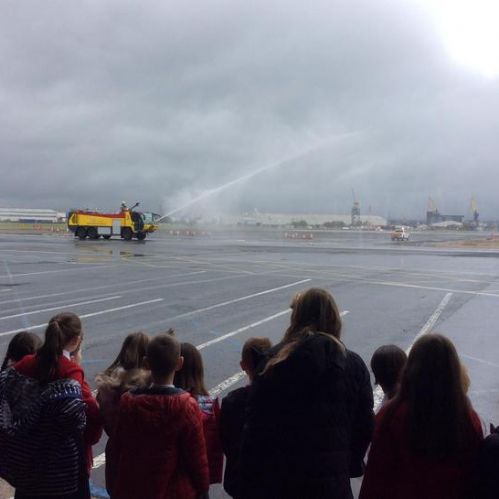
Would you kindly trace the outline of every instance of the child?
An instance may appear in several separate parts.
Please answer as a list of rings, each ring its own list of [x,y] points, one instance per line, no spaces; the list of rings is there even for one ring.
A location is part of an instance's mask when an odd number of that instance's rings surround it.
[[[213,399],[209,394],[204,384],[204,370],[202,358],[200,353],[195,346],[189,343],[181,343],[181,354],[184,359],[183,367],[175,374],[174,385],[187,391],[196,399],[202,412],[203,418],[203,423],[210,473],[210,483],[221,483],[222,479],[223,465],[223,452],[221,446],[219,435],[219,403],[217,398]]]
[[[226,456],[226,465],[224,477],[224,489],[231,497],[236,498],[242,497],[242,487],[238,480],[239,474],[239,455],[245,416],[246,405],[250,390],[250,386],[257,373],[257,367],[266,353],[272,346],[269,338],[249,338],[243,346],[240,365],[246,373],[251,384],[232,391],[222,400],[220,419],[220,435],[223,450]]]
[[[6,354],[0,370],[3,371],[12,366],[17,362],[21,360],[24,356],[35,353],[42,344],[41,339],[36,334],[24,331],[16,334],[11,340],[8,346]]]
[[[114,361],[104,372],[97,375],[96,382],[98,390],[97,397],[106,433],[109,437],[106,444],[105,453],[106,457],[105,470],[106,488],[111,498],[116,474],[116,462],[114,448],[114,433],[119,406],[120,396],[131,388],[148,386],[150,379],[149,372],[142,368],[150,336],[142,332],[136,332],[128,335],[125,339],[118,355]]]
[[[378,348],[374,353],[371,359],[371,368],[375,377],[375,383],[380,385],[384,393],[383,405],[395,396],[397,391],[400,379],[401,373],[407,361],[407,355],[403,350],[395,345],[385,345]]]
[[[475,496],[473,488],[473,473],[478,450],[483,436],[480,420],[466,395],[462,381],[462,369],[456,349],[449,339],[439,334],[426,334],[419,338],[413,345],[400,381],[400,387],[394,398],[380,410],[377,421],[366,470],[359,497],[361,499],[377,499],[389,497],[393,499],[466,499]]]
[[[136,388],[126,393],[121,397],[115,436],[115,448],[117,459],[117,469],[116,473],[119,478],[114,485],[113,499],[162,498],[197,499],[207,492],[209,485],[209,476],[201,413],[198,406],[189,393],[173,386],[174,373],[182,367],[183,359],[180,355],[180,345],[173,336],[162,334],[157,336],[148,343],[145,367],[151,370],[152,384],[147,388]]]
[[[84,372],[80,365],[83,334],[80,318],[72,312],[63,312],[51,318],[45,331],[44,343],[35,354],[25,356],[14,365],[14,370],[22,376],[37,381],[41,387],[48,386],[57,381],[63,384],[68,380],[77,381],[79,396],[83,402],[85,415],[81,426],[84,427],[83,438],[79,435],[81,431],[80,423],[74,423],[72,438],[62,437],[57,431],[69,431],[67,426],[49,430],[43,427],[37,432],[45,436],[43,457],[38,456],[39,462],[33,461],[33,469],[25,475],[39,474],[41,480],[45,478],[50,485],[51,493],[40,493],[41,488],[34,491],[28,488],[17,487],[16,497],[25,499],[31,495],[66,497],[63,492],[78,486],[78,491],[70,498],[89,498],[88,481],[92,460],[92,445],[98,442],[102,433],[102,425],[98,406],[84,377]],[[70,462],[74,463],[71,473],[62,471]],[[64,412],[55,405],[54,412],[60,416],[64,416]],[[52,401],[57,402],[57,392]]]

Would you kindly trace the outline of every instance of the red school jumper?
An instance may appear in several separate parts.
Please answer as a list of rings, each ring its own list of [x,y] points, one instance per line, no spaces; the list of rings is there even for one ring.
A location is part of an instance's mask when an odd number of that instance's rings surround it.
[[[478,449],[483,436],[480,419],[473,409],[470,414],[473,432],[469,449],[461,456],[441,458],[418,456],[411,451],[406,430],[408,411],[408,404],[401,404],[392,416],[389,427],[384,431],[380,429],[386,414],[386,406],[381,410],[376,419],[376,427],[368,459],[367,467],[358,499],[467,499],[472,485],[472,472]]]
[[[80,384],[82,392],[82,399],[86,406],[86,425],[84,433],[84,438],[86,462],[86,468],[89,473],[93,462],[92,451],[92,446],[98,442],[102,434],[102,421],[98,405],[95,399],[92,395],[90,388],[84,377],[84,373],[80,365],[62,355],[60,357],[55,375],[51,381],[59,379],[72,379],[76,381]],[[35,353],[24,357],[19,362],[15,364],[14,368],[22,375],[36,379],[36,369],[38,365],[38,359]]]
[[[177,388],[157,386],[153,386],[149,388],[132,390],[121,396],[117,425],[114,436],[118,478],[113,490],[113,499],[197,499],[208,491],[209,483],[209,473],[201,412],[195,400],[186,392]]]

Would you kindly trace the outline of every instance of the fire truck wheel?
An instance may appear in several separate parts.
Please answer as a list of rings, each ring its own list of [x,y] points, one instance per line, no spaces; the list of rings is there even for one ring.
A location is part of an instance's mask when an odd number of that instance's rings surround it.
[[[124,240],[129,241],[132,239],[133,235],[132,230],[128,227],[124,227],[121,232],[121,236]]]
[[[90,227],[87,232],[89,238],[95,240],[100,238],[98,237],[100,237],[96,228],[94,227]]]
[[[78,227],[75,233],[76,237],[77,237],[81,240],[83,240],[86,238],[87,234],[87,230],[83,227]]]
[[[146,237],[146,233],[142,232],[138,232],[136,237],[137,237],[138,240],[144,240]]]

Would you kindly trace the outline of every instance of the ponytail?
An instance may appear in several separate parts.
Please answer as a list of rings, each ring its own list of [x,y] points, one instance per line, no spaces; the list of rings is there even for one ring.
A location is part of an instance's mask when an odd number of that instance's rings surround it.
[[[59,362],[59,358],[63,353],[64,346],[73,340],[76,336],[80,336],[81,332],[81,322],[77,315],[69,312],[59,314],[53,317],[49,322],[45,332],[45,340],[42,346],[37,353],[38,362],[37,369],[37,377],[42,384],[45,384],[55,377]]]

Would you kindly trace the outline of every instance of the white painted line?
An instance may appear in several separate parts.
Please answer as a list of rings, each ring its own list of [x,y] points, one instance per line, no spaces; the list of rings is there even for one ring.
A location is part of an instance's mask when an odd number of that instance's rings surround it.
[[[107,297],[99,299],[92,300],[67,304],[61,304],[57,306],[44,309],[40,309],[28,312],[15,314],[7,316],[0,317],[0,321],[18,317],[23,316],[55,310],[66,308],[79,306],[89,304],[96,303],[113,300],[121,298],[121,296],[110,296],[112,297]]]
[[[384,395],[384,393],[380,385],[377,385],[373,391],[374,405],[374,412],[377,413],[382,403]]]
[[[104,465],[105,463],[105,453],[103,453],[99,455],[95,457],[94,456],[92,469],[96,469]]]
[[[277,313],[258,321],[246,326],[240,328],[206,342],[199,345],[196,347],[200,350],[205,348],[211,345],[222,341],[228,338],[270,321],[274,319],[290,313],[291,309],[289,308],[285,310]]]
[[[441,301],[440,303],[416,336],[414,338],[410,346],[407,348],[406,352],[408,355],[410,351],[415,342],[422,336],[430,331],[434,326],[438,320],[440,316],[452,297],[452,293],[447,293]]]
[[[240,328],[218,337],[201,344],[196,347],[200,350],[203,349],[211,345],[222,341],[228,338],[253,328],[282,316],[290,313],[292,309],[288,308],[288,309],[282,311],[248,325]],[[349,313],[349,311],[344,311],[339,314],[343,317]]]
[[[426,286],[400,282],[392,281],[382,281],[363,278],[348,274],[343,274],[337,273],[331,274],[324,271],[321,273],[321,277],[349,282],[356,282],[377,285],[395,287],[410,288],[435,291],[442,291],[449,292],[452,294],[466,294],[474,296],[483,296],[499,298],[499,293],[466,290],[431,286]],[[275,273],[283,277],[285,276],[295,278],[301,277],[300,276],[295,273],[279,273]],[[309,269],[308,273],[313,272],[320,272],[318,271],[310,271]]]
[[[92,292],[98,290],[119,287],[123,283],[115,283],[106,285],[96,286],[89,288],[80,288],[69,291],[60,292],[34,296],[32,297],[19,297],[24,302],[44,298],[48,298],[84,292],[88,291]],[[202,271],[198,271],[181,274],[175,274],[171,276],[165,276],[143,279],[132,281],[127,281],[126,285],[128,289],[134,284],[169,279],[167,278],[182,277],[204,273],[208,272],[204,270]],[[16,299],[11,299],[9,300],[1,301],[0,304],[15,303],[19,301]],[[184,283],[170,283],[169,286],[179,285]],[[128,292],[137,291],[134,289],[132,290],[126,290],[123,292]],[[139,290],[147,290],[151,288],[142,288]],[[200,281],[190,281],[196,283]]]
[[[231,376],[209,390],[210,396],[215,397],[235,384],[245,377],[246,375],[245,371],[240,371]],[[102,453],[95,457],[94,456],[92,469],[96,469],[99,468],[105,464],[105,453]]]
[[[460,354],[461,357],[466,358],[472,360],[476,362],[482,363],[496,368],[499,368],[499,364],[472,356],[465,354]]]
[[[435,310],[423,326],[415,337],[410,345],[406,350],[406,354],[409,354],[410,351],[415,342],[422,336],[430,331],[434,326],[438,320],[440,316],[452,297],[452,293],[447,293],[441,301]],[[383,397],[383,393],[382,389],[379,385],[373,390],[374,402],[374,411],[377,412],[381,404]]]
[[[143,305],[155,303],[163,301],[163,298],[158,298],[156,299],[150,300],[119,307],[104,310],[78,316],[82,319],[101,315],[114,312],[137,307]],[[14,334],[23,331],[28,330],[32,330],[41,328],[46,327],[47,323],[43,323],[25,328],[18,329],[0,333],[0,336],[5,336],[10,334]]]
[[[215,397],[235,384],[245,377],[246,373],[243,371],[239,371],[233,375],[223,381],[208,391],[211,397]]]
[[[213,310],[228,305],[251,299],[257,297],[292,287],[311,281],[311,279],[304,279],[293,283],[274,288],[269,289],[261,292],[255,293],[231,300],[219,303],[211,306],[205,307],[198,309],[166,319],[168,321],[177,320],[175,319],[183,318],[200,313]]]
[[[104,263],[96,265],[94,264],[80,264],[83,265],[88,265],[87,267],[83,267],[63,269],[52,270],[42,271],[27,273],[22,273],[12,274],[12,277],[16,278],[19,277],[23,277],[37,275],[56,273],[81,271],[99,269],[99,270],[112,268],[118,265],[108,265]],[[51,264],[56,265],[61,265],[56,262],[51,262]],[[0,278],[7,277],[9,276],[4,274],[5,275],[0,275]]]
[[[0,252],[15,253],[25,253],[46,254],[52,254],[71,255],[71,253],[69,252],[55,251],[48,251],[32,250],[28,250],[6,249],[0,249]],[[92,253],[87,254],[90,256]]]

